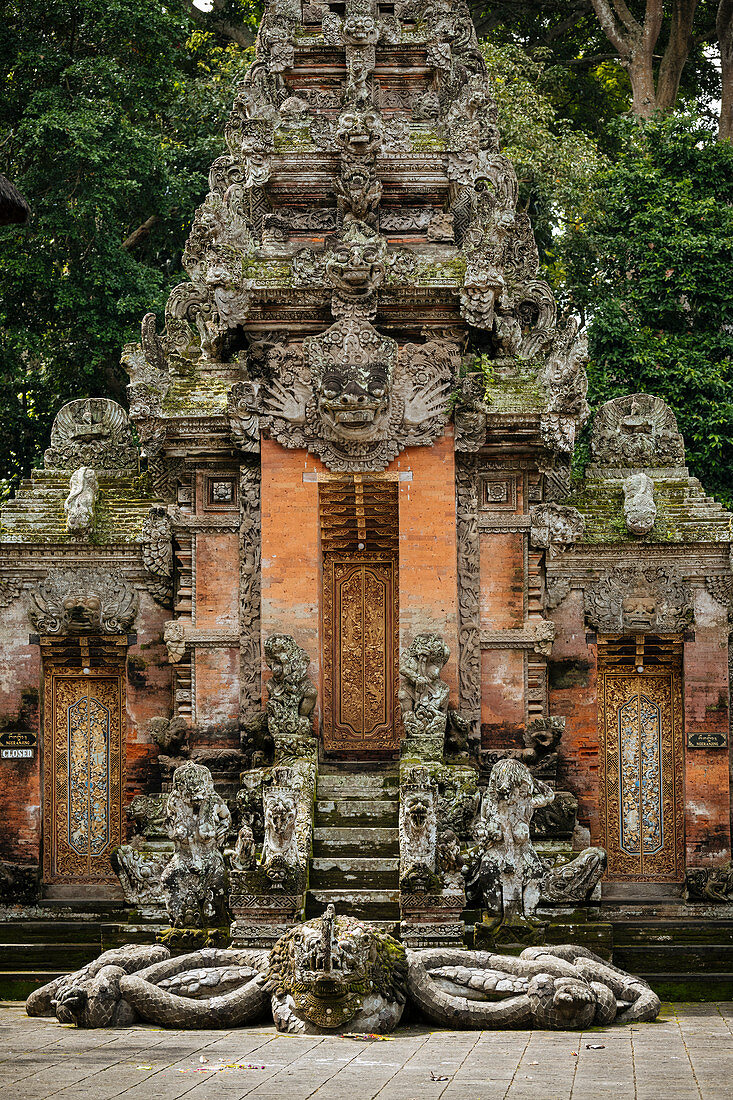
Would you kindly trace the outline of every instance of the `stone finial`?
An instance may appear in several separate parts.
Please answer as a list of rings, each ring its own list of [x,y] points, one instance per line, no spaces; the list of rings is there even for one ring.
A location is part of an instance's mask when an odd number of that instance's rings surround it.
[[[640,472],[629,476],[624,482],[624,517],[627,528],[631,533],[640,536],[647,535],[652,529],[656,520],[657,508],[654,499],[654,482],[645,474]]]
[[[46,468],[76,470],[82,465],[98,470],[138,469],[138,453],[126,413],[120,405],[106,398],[85,398],[65,404],[56,416],[51,431],[50,446],[43,457]]]
[[[685,461],[684,442],[678,428],[674,414],[661,398],[647,394],[633,394],[612,400],[604,404],[596,414],[591,436],[591,450],[593,461],[600,466],[636,469],[682,467]]]
[[[94,523],[94,512],[97,500],[99,488],[95,472],[92,467],[82,466],[75,470],[70,479],[70,493],[64,503],[67,529],[72,534],[90,536]]]

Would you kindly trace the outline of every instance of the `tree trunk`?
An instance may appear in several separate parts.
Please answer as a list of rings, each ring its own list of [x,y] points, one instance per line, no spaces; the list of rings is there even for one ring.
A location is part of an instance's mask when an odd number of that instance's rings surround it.
[[[632,111],[637,117],[648,118],[653,114],[657,106],[653,64],[655,47],[661,30],[663,14],[663,0],[646,0],[645,16],[642,25],[636,20],[624,0],[592,0],[594,10],[604,32],[616,50],[622,63],[628,70],[632,88]]]
[[[673,109],[676,102],[682,71],[688,58],[693,35],[693,23],[698,0],[674,0],[669,41],[665,50],[659,70],[656,101],[659,109],[668,111]]]
[[[153,227],[160,219],[158,215],[152,215],[135,230],[128,237],[120,246],[124,250],[129,251],[147,237]]]
[[[721,106],[718,137],[720,141],[733,140],[733,0],[720,0],[718,9],[716,29],[720,48],[722,85]]]

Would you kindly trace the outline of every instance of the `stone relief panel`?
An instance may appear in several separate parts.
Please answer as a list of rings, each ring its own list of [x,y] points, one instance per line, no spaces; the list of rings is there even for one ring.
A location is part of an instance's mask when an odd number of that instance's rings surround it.
[[[688,585],[672,568],[660,567],[618,566],[603,575],[585,590],[585,615],[588,623],[600,633],[625,633],[632,634],[680,632],[690,625],[694,616],[692,594]]]
[[[264,414],[259,421],[280,444],[290,448],[306,447],[335,472],[357,472],[383,469],[407,446],[429,445],[443,433],[447,419],[448,392],[459,363],[456,345],[440,340],[405,345],[398,354],[397,342],[379,333],[367,320],[341,319],[320,335],[305,339],[301,355],[294,346],[279,355],[283,366],[263,397]]]
[[[548,557],[552,559],[582,538],[585,531],[585,522],[580,512],[572,506],[549,503],[531,508],[531,519],[530,540],[533,546],[547,551]]]
[[[33,626],[40,634],[53,635],[96,633],[101,634],[124,634],[131,630],[137,613],[139,600],[138,595],[124,576],[117,571],[97,572],[91,569],[54,570],[29,593],[28,616]]]
[[[672,411],[660,398],[647,394],[634,394],[614,399],[602,406],[596,414],[591,435],[591,453],[594,462],[600,466],[639,469],[649,468],[682,467],[685,461],[684,443]]]

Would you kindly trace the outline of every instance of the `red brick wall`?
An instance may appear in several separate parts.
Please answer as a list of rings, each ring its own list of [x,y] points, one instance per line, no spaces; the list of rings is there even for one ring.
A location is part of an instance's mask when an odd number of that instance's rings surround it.
[[[292,635],[311,657],[310,677],[316,685],[320,685],[320,592],[321,586],[320,535],[317,476],[326,472],[322,462],[301,450],[287,450],[274,441],[263,439],[261,450],[262,581],[261,630],[263,646],[268,635],[278,632]],[[269,676],[263,657],[263,674]],[[311,479],[303,481],[304,473]]]
[[[722,608],[703,588],[696,592],[695,607],[694,641],[686,642],[684,648],[684,683],[685,741],[689,732],[714,732],[728,735],[728,694],[729,690],[727,609]],[[730,799],[729,754],[727,749],[690,749],[685,747],[685,823],[687,862],[691,865],[724,861],[730,858]]]
[[[566,729],[562,737],[558,787],[572,791],[579,800],[578,820],[590,828],[592,843],[600,843],[602,838],[598,813],[598,786],[599,764],[597,684],[597,654],[595,645],[586,643],[584,620],[583,593],[574,589],[552,615],[557,631],[549,668],[549,714],[566,718]]]
[[[457,666],[458,646],[457,603],[457,562],[454,453],[452,431],[450,426],[446,434],[431,447],[409,448],[390,465],[387,472],[402,475],[399,485],[399,517],[400,531],[399,550],[400,650],[406,649],[416,634],[430,632],[441,633],[452,654],[441,675],[451,688],[451,704],[457,705]]]

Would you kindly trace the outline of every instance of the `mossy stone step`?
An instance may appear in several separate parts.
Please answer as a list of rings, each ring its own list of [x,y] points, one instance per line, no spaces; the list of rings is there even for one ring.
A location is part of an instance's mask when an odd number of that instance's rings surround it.
[[[80,968],[97,957],[101,952],[101,939],[93,942],[71,944],[62,942],[48,943],[24,943],[0,944],[0,972],[18,969],[37,969],[48,970],[57,969],[61,972],[70,972]]]
[[[394,775],[344,774],[319,774],[317,782],[317,799],[341,799],[358,800],[389,799],[394,800],[398,798],[398,777]]]
[[[369,827],[337,827],[315,823],[313,852],[314,857],[363,856],[367,851],[373,856],[399,856],[399,836],[397,828]]]
[[[395,857],[354,857],[342,856],[316,856],[311,859],[309,881],[311,888],[357,889],[397,889],[399,878],[399,859]]]
[[[61,976],[66,970],[51,971],[17,970],[10,972],[0,973],[0,999],[11,1001],[25,1001],[32,992]]]
[[[709,944],[701,945],[671,943],[667,944],[620,945],[614,944],[613,963],[632,973],[642,973],[648,975],[657,973],[682,972],[692,975],[717,974],[724,972],[733,972],[733,945]]]
[[[341,824],[346,827],[359,824],[386,827],[397,827],[399,813],[399,804],[397,800],[375,799],[345,799],[323,800],[319,799],[316,803],[316,823],[321,826],[326,825],[337,826]]]
[[[329,904],[333,904],[338,915],[353,917],[357,919],[382,921],[399,919],[399,890],[347,890],[317,889],[308,891],[306,902],[306,918],[321,915]]]
[[[733,945],[733,918],[729,921],[701,920],[695,922],[675,920],[632,922],[613,921],[614,941],[617,946],[626,945],[662,945],[666,944],[693,945],[716,944]]]
[[[27,943],[49,943],[62,941],[66,944],[89,943],[94,939],[101,938],[102,924],[92,921],[82,922],[50,920],[12,921],[0,922],[0,944]]]
[[[733,999],[733,972],[716,974],[694,975],[679,973],[671,973],[643,975],[662,1001],[685,1002],[697,1002],[729,1001]]]

